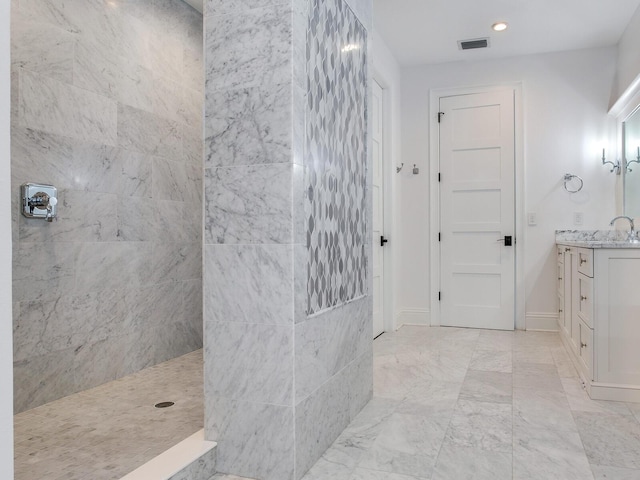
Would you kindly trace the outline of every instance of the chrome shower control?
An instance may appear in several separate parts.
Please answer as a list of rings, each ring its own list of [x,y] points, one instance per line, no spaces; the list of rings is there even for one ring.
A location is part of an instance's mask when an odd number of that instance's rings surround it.
[[[49,223],[57,216],[57,189],[51,185],[28,183],[21,185],[22,207],[22,215],[29,218],[39,218],[46,219]]]

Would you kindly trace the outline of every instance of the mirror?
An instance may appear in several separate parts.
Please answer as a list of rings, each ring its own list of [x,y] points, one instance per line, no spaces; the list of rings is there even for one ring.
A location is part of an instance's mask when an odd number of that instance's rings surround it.
[[[622,123],[623,159],[624,183],[624,214],[634,218],[640,217],[640,105]]]

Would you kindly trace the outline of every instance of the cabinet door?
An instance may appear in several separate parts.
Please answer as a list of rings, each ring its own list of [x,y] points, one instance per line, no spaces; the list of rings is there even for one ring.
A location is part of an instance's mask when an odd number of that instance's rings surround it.
[[[578,317],[588,325],[591,329],[593,326],[593,304],[594,300],[593,295],[593,279],[588,277],[581,273],[578,273],[577,278],[577,311]]]
[[[571,340],[572,320],[572,301],[573,297],[572,288],[572,276],[574,249],[566,247],[564,253],[564,259],[563,266],[564,270],[563,279],[563,285],[564,289],[563,294],[564,302],[563,323],[562,327],[567,338]]]
[[[581,320],[578,325],[580,341],[579,350],[579,359],[585,375],[589,380],[593,380],[593,330],[583,322]]]
[[[596,251],[594,278],[595,306],[594,322],[595,342],[595,378],[596,382],[632,385],[640,385],[640,295],[638,291],[640,287],[640,249],[624,249],[616,250],[610,249]]]

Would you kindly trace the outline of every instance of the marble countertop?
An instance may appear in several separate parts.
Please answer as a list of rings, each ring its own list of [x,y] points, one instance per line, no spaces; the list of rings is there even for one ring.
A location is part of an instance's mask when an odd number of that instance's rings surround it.
[[[603,249],[640,249],[640,242],[632,243],[627,240],[628,232],[615,230],[556,230],[556,244],[586,248]]]

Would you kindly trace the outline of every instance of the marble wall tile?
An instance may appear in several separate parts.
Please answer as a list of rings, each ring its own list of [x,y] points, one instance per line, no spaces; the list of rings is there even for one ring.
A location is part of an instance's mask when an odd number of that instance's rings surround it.
[[[110,243],[104,242],[99,249],[92,243],[80,244],[78,248],[76,274],[76,291],[84,293],[104,289],[112,289],[124,285],[134,287],[147,284],[152,270],[152,254],[150,246],[147,242],[120,242]]]
[[[82,36],[77,36],[74,47],[73,78],[73,85],[113,99],[117,98],[117,90],[122,68],[117,54],[111,44],[107,44]]]
[[[156,200],[154,212],[156,233],[154,238],[158,241],[162,241],[170,243],[191,243],[200,239],[200,224],[193,223],[200,215],[199,208],[186,202],[167,200]]]
[[[156,231],[155,228],[155,211],[156,205],[151,199],[139,197],[124,197],[120,196],[117,201],[117,238],[124,241],[150,241],[154,239]]]
[[[87,143],[73,143],[73,161],[68,173],[72,174],[73,189],[78,189],[95,192],[115,193],[126,196],[151,197],[151,182],[152,168],[151,157],[140,153],[106,145]]]
[[[70,84],[73,79],[74,35],[65,30],[47,23],[35,21],[22,13],[20,9],[12,9],[11,44],[11,60],[13,68],[22,68]],[[46,49],[47,55],[41,55]]]
[[[190,186],[188,180],[186,168],[184,163],[161,158],[154,158],[153,163],[153,198],[157,200],[167,200],[184,201],[188,198]]]
[[[20,242],[108,242],[117,240],[118,234],[116,212],[117,214],[117,195],[105,194],[71,190],[58,191],[57,218],[51,223],[36,219],[20,218]]]
[[[153,97],[154,93],[153,84],[153,71],[143,65],[139,59],[126,56],[119,56],[118,73],[115,78],[115,92],[117,100],[124,105],[151,112],[153,109]]]
[[[81,140],[89,141],[94,140],[109,145],[115,145],[117,140],[117,106],[115,102],[104,97],[25,70],[20,71],[19,125],[56,134],[69,136]]]
[[[76,348],[86,343],[94,342],[120,334],[128,326],[129,313],[124,303],[125,297],[123,290],[105,290],[84,295],[64,295],[52,301],[25,301],[20,303],[20,308],[14,316],[14,360],[19,361],[71,348]]]
[[[296,400],[300,401],[316,389],[328,379],[371,348],[369,330],[364,330],[368,325],[367,316],[363,313],[368,310],[365,300],[359,300],[326,312],[319,316],[310,318],[305,322],[296,324]]]
[[[73,154],[75,143],[71,138],[34,130],[13,125],[11,134],[12,176],[12,187],[15,193],[23,183],[36,181],[34,175],[42,181],[47,181],[61,189],[74,188],[73,160]],[[14,209],[14,214],[18,211]]]
[[[288,245],[208,245],[205,250],[205,282],[207,294],[207,319],[211,322],[237,322],[293,326],[292,252],[292,247]]]
[[[326,383],[312,395],[300,403],[296,405],[296,477],[301,478],[305,472],[309,469],[347,426],[350,420],[349,395],[349,380],[348,371],[345,369]]]
[[[33,357],[27,360],[14,362],[14,413],[18,413],[72,393],[77,392],[74,381],[73,370],[74,348],[37,357]]]
[[[206,437],[218,442],[217,469],[222,472],[233,472],[237,475],[268,480],[294,480],[294,416],[293,407],[263,404],[241,401],[235,401],[210,395],[205,384],[205,398],[209,399],[205,405],[205,429]]]
[[[246,401],[293,406],[293,326],[246,324],[229,321],[212,323],[208,319],[205,333],[206,351],[205,362],[206,380],[206,391],[211,395]]]
[[[184,86],[176,81],[171,79],[159,76],[154,76],[153,83],[152,112],[161,117],[172,120],[176,122],[180,120],[180,112],[182,105],[182,101]]]
[[[182,85],[181,92],[181,102],[178,113],[178,120],[185,124],[198,129],[198,130],[202,132],[204,115],[204,96],[201,90],[188,88]]]
[[[208,0],[204,2],[204,10],[205,16],[212,16],[239,13],[254,9],[282,4],[288,2],[281,0]]]
[[[371,399],[373,394],[373,355],[371,350],[364,353],[353,361],[348,367],[348,372],[350,389],[349,396],[350,420],[353,420],[358,414],[368,403]]]
[[[150,283],[161,283],[166,282],[202,279],[202,251],[199,243],[170,243],[163,241],[153,242],[152,250],[153,254],[153,266],[152,275],[150,279]]]
[[[218,90],[208,93],[205,106],[207,113],[205,136],[205,167],[232,166],[277,163],[290,163],[292,159],[292,103],[291,84],[285,83],[273,86]]]
[[[202,137],[202,131],[186,125],[182,125],[180,126],[182,141],[182,154],[185,161],[195,164],[202,168],[203,162],[203,155],[204,145]]]
[[[154,114],[119,104],[117,118],[118,146],[143,153],[176,160],[180,158],[182,143],[179,126],[176,122],[159,117]]]
[[[290,165],[268,165],[210,169],[205,169],[205,243],[290,243],[292,234],[291,189],[291,179],[292,173]]]
[[[203,342],[203,288],[201,276],[198,276],[198,279],[181,282],[184,292],[184,311],[185,323],[190,324],[192,328],[199,333],[200,341],[201,345]]]
[[[76,275],[76,260],[79,253],[79,246],[69,243],[41,243],[37,244],[21,243],[13,247],[13,297],[15,301],[55,300],[62,294],[73,290],[75,286]]]
[[[171,79],[177,81],[181,81],[182,77],[182,67],[183,63],[184,47],[180,37],[172,36],[161,30],[160,32],[152,32],[150,36],[150,40],[147,46],[148,50],[148,66],[159,76]]]
[[[148,353],[145,355],[144,346],[135,340],[136,336],[132,332],[124,335],[118,335],[93,343],[87,343],[76,349],[73,364],[73,377],[76,391],[82,391],[122,377],[151,364]]]
[[[205,61],[205,73],[207,92],[210,93],[215,90],[263,85],[274,85],[291,82],[291,5],[280,4],[244,11],[241,15],[205,16],[205,47],[208,55]]]
[[[186,87],[200,92],[204,92],[204,78],[202,37],[199,42],[194,42],[186,45],[183,55],[183,79]],[[202,28],[199,34],[202,35]]]

